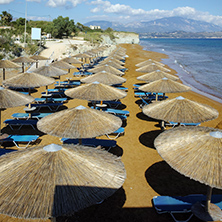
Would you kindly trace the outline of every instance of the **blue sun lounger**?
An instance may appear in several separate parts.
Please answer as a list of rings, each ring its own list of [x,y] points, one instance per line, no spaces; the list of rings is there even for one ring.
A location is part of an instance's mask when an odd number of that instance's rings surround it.
[[[82,145],[88,146],[92,146],[95,147],[100,146],[104,147],[111,148],[116,146],[116,141],[114,140],[97,139],[95,139],[97,138],[89,138],[85,139],[82,139]],[[79,140],[77,139],[62,138],[61,141],[65,144],[79,144]]]
[[[5,142],[13,142],[16,146],[18,148],[26,148],[28,147],[30,143],[34,142],[40,137],[37,135],[10,135],[6,138],[1,140],[0,141],[1,144]],[[24,146],[20,146],[17,144],[21,143],[25,144],[23,143],[27,144]]]
[[[102,108],[102,111],[103,111],[116,115],[120,116],[121,115],[128,116],[129,115],[129,111],[125,110],[121,110],[109,108]],[[101,108],[100,107],[96,107],[97,110],[100,110]],[[95,107],[90,107],[93,108]]]
[[[38,111],[39,109],[40,111],[40,109],[45,107],[49,109],[51,111],[56,111],[60,108],[59,107],[63,105],[63,103],[39,103],[41,104],[35,103],[37,104],[31,104],[31,107],[36,107]]]
[[[173,128],[178,125],[180,124],[182,126],[197,126],[201,124],[202,123],[181,123],[175,122],[169,121],[171,122],[164,124],[167,126],[172,126],[172,128]]]
[[[49,102],[56,103],[57,102],[62,103],[67,101],[67,98],[35,98],[34,102],[35,101],[37,103],[46,103],[46,101]]]
[[[109,134],[104,134],[110,139],[115,139],[119,137],[119,135],[124,134],[124,129],[125,128],[121,127],[119,129],[114,132]],[[116,135],[113,137],[111,137],[111,135]]]
[[[153,205],[156,210],[159,214],[165,213],[169,213],[171,215],[175,222],[186,222],[190,220],[193,215],[191,211],[191,207],[196,203],[199,202],[204,204],[206,200],[206,196],[201,194],[192,194],[194,195],[180,196],[157,196],[153,197]],[[222,209],[222,195],[212,195],[211,200],[211,202],[215,204]],[[185,220],[180,220],[176,219],[175,215],[181,213],[189,213],[189,217]]]
[[[128,88],[127,87],[119,86],[115,86],[115,88],[122,90],[127,92],[128,90]]]
[[[20,130],[22,126],[30,126],[35,130],[36,128],[35,127],[38,121],[39,120],[29,119],[26,120],[22,119],[7,119],[3,122],[8,125],[9,125],[9,127],[13,130],[14,130],[13,126],[17,126],[19,127],[18,130]]]
[[[123,104],[119,101],[103,101],[103,104],[107,104],[107,106],[111,107],[109,108],[113,107],[111,108],[117,108],[119,105]],[[97,104],[101,102],[99,101],[91,101],[93,105],[95,102]]]
[[[12,117],[16,119],[28,119],[35,118],[39,120],[40,119],[53,113],[29,113],[31,114],[27,113],[15,113],[11,115],[13,116]]]

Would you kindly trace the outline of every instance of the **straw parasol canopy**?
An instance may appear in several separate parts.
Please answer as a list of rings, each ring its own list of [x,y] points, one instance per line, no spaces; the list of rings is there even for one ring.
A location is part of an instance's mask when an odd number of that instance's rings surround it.
[[[67,57],[61,60],[62,61],[63,61],[70,64],[81,64],[84,62],[78,61],[80,60],[73,58],[75,57]]]
[[[38,68],[38,61],[41,60],[48,60],[49,58],[39,55],[32,55],[34,56],[30,56],[30,58],[35,60],[36,62],[36,68]]]
[[[22,71],[24,74],[25,69],[24,71],[24,63],[34,63],[35,61],[35,60],[28,57],[22,56],[20,57],[18,57],[12,60],[12,62],[18,63],[22,63]]]
[[[78,58],[82,58],[86,59],[87,58],[91,58],[92,56],[85,53],[80,53],[75,55],[72,57]]]
[[[8,68],[20,68],[20,66],[13,62],[9,60],[5,60],[4,59],[0,60],[0,68],[4,69],[3,70],[3,80],[5,80],[5,69]]]
[[[126,79],[116,75],[109,73],[105,71],[100,71],[102,72],[99,72],[91,76],[89,76],[80,80],[81,82],[85,83],[89,83],[96,82],[96,81],[104,84],[109,85],[121,84],[127,81],[126,80]]]
[[[148,59],[148,60],[141,62],[135,65],[135,66],[140,67],[141,67],[152,64],[152,63],[162,66],[166,66],[162,63],[151,59]]]
[[[175,81],[179,80],[179,78],[173,75],[169,74],[163,71],[158,70],[148,73],[145,74],[138,77],[136,78],[139,80],[148,82],[152,82],[163,78],[167,78]]]
[[[54,113],[39,120],[37,124],[37,128],[41,131],[50,135],[61,137],[70,138],[78,138],[76,139],[85,138],[92,138],[103,135],[107,133],[111,133],[115,131],[121,127],[122,123],[121,119],[111,114],[101,111],[90,108],[87,108],[83,106],[77,106],[79,107],[69,109]]]
[[[30,88],[33,88],[42,86],[46,86],[54,83],[56,81],[52,78],[48,77],[35,73],[31,72],[26,72],[24,73],[18,74],[18,75],[4,81],[3,80],[3,85],[10,87],[21,88],[29,88],[29,96],[30,94]]]
[[[135,70],[138,72],[152,72],[156,70],[160,70],[166,72],[171,72],[171,70],[164,67],[160,65],[158,65],[154,63],[152,63],[152,64],[141,67]]]
[[[80,210],[95,204],[99,203],[113,194],[122,186],[126,177],[125,168],[120,158],[102,149],[93,149],[89,147],[77,145],[61,145],[52,144],[45,146],[39,146],[15,152],[9,153],[0,157],[0,190],[1,188],[0,199],[1,203],[0,208],[0,213],[14,217],[26,219],[42,219],[55,218],[60,216],[71,215]]]
[[[165,93],[174,93],[185,92],[191,90],[191,88],[185,85],[174,81],[166,78],[162,78],[164,79],[157,80],[153,82],[140,86],[138,89],[142,91],[148,92]]]
[[[26,95],[23,94],[3,87],[0,87],[0,132],[1,130],[1,111],[7,108],[15,107],[17,106],[21,106],[32,102],[34,99],[33,97]]]
[[[168,130],[162,133],[155,139],[154,144],[158,152],[165,161],[173,168],[182,174],[195,180],[205,184],[211,187],[208,191],[207,200],[206,205],[204,210],[200,204],[195,204],[192,209],[194,214],[205,221],[214,220],[221,220],[222,217],[220,207],[218,210],[210,204],[212,188],[217,188],[222,189],[222,170],[221,172],[222,164],[222,130],[212,128],[208,127],[193,127],[180,127]],[[217,218],[214,217],[216,212]]]
[[[101,66],[97,66],[94,68],[90,69],[91,72],[96,73],[103,71],[110,72],[108,73],[114,74],[120,76],[124,75],[124,72],[121,71],[113,67],[106,64]]]
[[[143,107],[143,113],[146,115],[156,119],[181,123],[196,123],[208,121],[217,118],[219,114],[218,111],[211,107],[188,99],[186,99],[181,96],[176,98],[163,101],[151,104],[148,105]]]
[[[124,56],[121,56],[117,54],[113,53],[111,53],[110,56],[116,59],[121,60],[125,60]]]
[[[59,68],[53,66],[45,65],[47,66],[42,66],[34,70],[34,72],[48,77],[52,77],[64,75],[68,73],[68,72]]]
[[[50,64],[52,66],[62,69],[68,69],[68,71],[69,73],[71,68],[72,69],[76,68],[76,67],[68,63],[61,60],[59,61],[57,61]]]
[[[112,61],[119,64],[124,66],[125,63],[111,56],[110,56],[105,59],[99,62],[99,64],[102,64],[106,63],[106,62],[111,60]]]
[[[108,100],[112,101],[111,100],[121,99],[123,98],[128,94],[122,90],[116,88],[102,83],[96,82],[92,82],[94,83],[91,83],[79,86],[78,87],[69,89],[65,91],[65,94],[70,97],[73,98],[81,99],[86,100],[101,101]]]
[[[125,68],[121,65],[111,60],[107,60],[109,61],[104,62],[106,63],[98,64],[97,67],[107,65],[111,66],[117,69],[121,69]]]

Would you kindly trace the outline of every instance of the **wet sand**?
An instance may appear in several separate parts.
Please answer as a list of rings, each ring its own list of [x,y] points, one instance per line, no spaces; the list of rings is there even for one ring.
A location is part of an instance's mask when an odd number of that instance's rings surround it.
[[[128,80],[123,85],[128,88],[127,96],[120,101],[125,105],[121,108],[127,110],[131,113],[127,119],[125,130],[125,134],[116,139],[118,146],[109,151],[121,157],[126,169],[127,177],[122,188],[116,192],[113,196],[104,201],[102,204],[90,207],[80,212],[74,217],[65,217],[57,218],[57,221],[64,221],[69,222],[78,220],[79,221],[130,221],[148,221],[152,222],[161,221],[173,221],[170,215],[166,214],[158,215],[155,211],[152,205],[152,198],[156,195],[185,195],[199,193],[206,194],[207,187],[201,184],[183,176],[172,169],[164,162],[155,149],[153,141],[161,132],[158,121],[149,118],[143,114],[138,104],[140,99],[134,97],[133,83],[142,83],[135,78],[142,74],[134,70],[138,67],[134,65],[150,58],[159,61],[163,58],[168,58],[165,54],[147,51],[144,51],[140,45],[122,44],[120,45],[127,49],[126,54],[130,57],[126,58],[125,67],[128,69],[124,77]],[[222,110],[222,104],[194,92],[190,91],[185,93],[178,93],[166,94],[170,98],[180,96],[209,105],[218,110],[220,115],[217,119],[203,123],[200,126],[216,127],[222,129],[222,122],[221,118]],[[40,140],[37,144],[43,145],[53,143],[61,144],[59,138],[41,134]],[[11,118],[11,115],[16,112],[24,112],[22,107],[10,108],[2,112],[2,122],[6,119]],[[68,108],[75,107],[81,104],[87,107],[87,101],[74,99],[69,101],[64,105]],[[40,221],[38,220],[33,220],[15,219],[4,215],[0,215],[0,221]],[[45,91],[45,87],[41,87],[31,95],[37,97],[41,97],[41,91]],[[35,134],[39,131],[34,131],[24,127],[21,132],[31,134]],[[11,131],[7,126],[2,132],[13,133],[18,133],[18,131]],[[221,193],[220,190],[214,189],[212,193]],[[193,217],[190,221],[199,221],[197,218]],[[64,75],[61,80],[66,80],[67,75]],[[52,84],[49,88],[55,88]],[[106,138],[105,135],[99,138]],[[71,70],[72,73],[77,70]],[[174,70],[171,72],[175,74]]]

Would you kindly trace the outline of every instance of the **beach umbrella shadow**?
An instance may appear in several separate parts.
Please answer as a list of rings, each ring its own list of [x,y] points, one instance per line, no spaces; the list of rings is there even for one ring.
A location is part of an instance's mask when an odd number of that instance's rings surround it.
[[[139,118],[139,119],[151,122],[159,122],[159,120],[154,119],[145,115],[143,112],[140,112],[136,114],[137,118]]]
[[[140,135],[139,138],[140,143],[149,148],[155,149],[154,145],[154,141],[157,136],[163,131],[160,130],[155,130],[147,132],[146,132]]]
[[[107,215],[111,215],[108,217],[113,218],[118,217],[121,213],[123,208],[122,208],[126,200],[126,196],[125,191],[122,187],[116,191],[113,195],[109,197],[100,204],[94,205],[78,212],[74,215],[69,217],[60,217],[56,218],[56,222],[61,222],[68,221],[66,222],[77,221],[101,221],[105,218],[107,218]]]
[[[123,150],[119,145],[115,145],[117,146],[111,148],[109,151],[111,153],[119,157],[121,157],[123,154]]]
[[[179,173],[168,165],[165,161],[161,161],[154,164],[147,169],[145,173],[145,177],[148,183],[159,195],[178,196],[184,196],[192,194],[196,194],[198,190],[198,194],[206,194],[207,186],[189,178]],[[214,189],[214,193],[217,194],[222,194],[222,190],[216,189]]]

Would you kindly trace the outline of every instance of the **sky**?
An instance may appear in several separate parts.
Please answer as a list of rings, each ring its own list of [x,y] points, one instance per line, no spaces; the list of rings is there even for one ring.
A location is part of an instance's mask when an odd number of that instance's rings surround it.
[[[222,26],[222,0],[106,0],[33,0],[0,0],[0,14],[4,11],[8,12],[12,15],[14,20],[20,17],[25,18],[27,12],[27,20],[39,20],[52,21],[59,16],[66,17],[74,20],[75,24],[78,22],[84,24],[90,21],[100,20],[124,23],[147,21],[149,21],[166,17],[181,16],[192,19],[209,22],[217,25]]]

